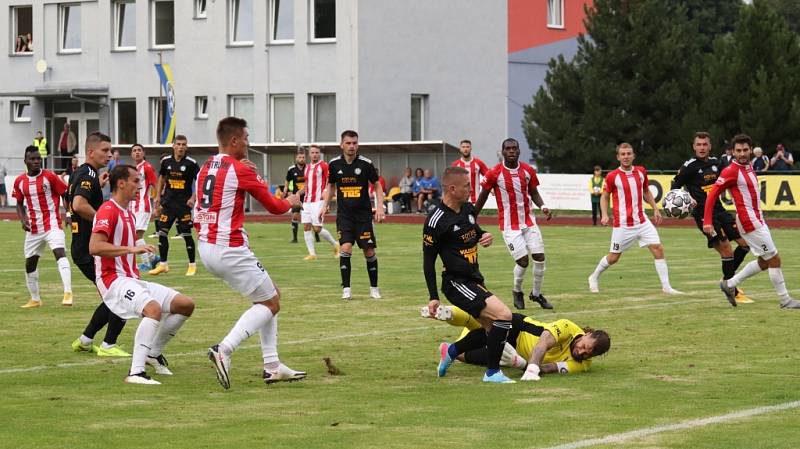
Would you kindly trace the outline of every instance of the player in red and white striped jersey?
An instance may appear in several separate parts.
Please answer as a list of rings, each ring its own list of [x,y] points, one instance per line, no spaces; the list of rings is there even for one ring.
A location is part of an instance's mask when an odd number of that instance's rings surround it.
[[[646,169],[641,166],[634,166],[635,153],[633,147],[627,143],[621,143],[616,150],[617,159],[621,166],[607,174],[605,181],[605,188],[601,197],[601,222],[605,227],[610,221],[608,214],[609,196],[613,199],[613,230],[609,253],[601,259],[593,273],[588,277],[590,292],[599,293],[599,276],[607,269],[618,261],[624,251],[638,241],[640,247],[648,247],[654,258],[654,264],[661,283],[663,293],[673,295],[683,293],[671,287],[668,276],[668,268],[664,255],[663,247],[655,227],[645,214],[643,203],[645,202],[653,208],[653,220],[657,226],[662,220],[658,207],[652,194],[649,189],[649,182]]]
[[[177,332],[194,310],[194,303],[192,299],[174,290],[155,283],[140,280],[134,255],[156,251],[152,245],[136,246],[135,221],[129,203],[135,199],[140,188],[140,180],[138,170],[130,165],[117,165],[109,172],[109,182],[111,189],[111,199],[102,204],[95,214],[89,245],[89,253],[95,257],[96,275],[96,285],[106,306],[116,315],[123,319],[142,318],[135,335],[131,368],[124,380],[126,383],[156,385],[161,383],[146,376],[145,364],[153,366],[157,374],[171,375],[166,359],[162,354],[164,347]]]
[[[24,247],[26,275],[26,282],[31,298],[22,308],[36,308],[42,305],[39,288],[38,260],[43,253],[45,244],[51,248],[56,259],[59,273],[62,280],[64,290],[62,305],[70,307],[73,303],[71,284],[71,268],[65,252],[65,235],[62,226],[60,207],[60,198],[68,188],[53,171],[41,170],[42,160],[36,146],[28,146],[25,151],[24,160],[28,171],[15,179],[12,195],[17,200],[16,211],[26,235]]]
[[[549,221],[551,217],[551,211],[545,206],[537,187],[539,183],[535,170],[529,165],[519,161],[520,152],[518,142],[514,139],[510,138],[503,141],[502,146],[503,161],[487,172],[483,180],[476,204],[476,215],[480,213],[488,197],[489,193],[493,191],[497,202],[500,229],[507,247],[515,262],[513,273],[514,282],[512,292],[515,307],[520,310],[525,308],[522,286],[526,270],[529,264],[529,255],[533,262],[533,284],[529,299],[537,303],[543,308],[552,310],[552,306],[542,294],[541,290],[545,269],[545,258],[543,240],[533,214],[532,203],[540,208]]]
[[[703,222],[703,231],[710,236],[714,233],[713,222],[713,205],[724,190],[730,190],[736,210],[736,222],[750,250],[757,258],[749,263],[730,279],[721,281],[720,287],[733,307],[735,305],[736,286],[746,279],[767,269],[769,277],[780,299],[780,308],[800,309],[800,302],[791,298],[786,287],[781,267],[780,257],[760,208],[760,188],[757,177],[750,164],[752,141],[748,135],[740,134],[734,137],[733,162],[723,170],[707,196]]]
[[[465,168],[469,173],[469,177],[471,185],[470,202],[475,204],[480,191],[482,177],[488,173],[489,169],[485,163],[480,159],[471,155],[472,145],[470,140],[465,139],[460,142],[460,146],[459,150],[461,157],[453,162],[450,166]]]
[[[228,334],[220,343],[209,348],[208,355],[216,370],[219,383],[226,389],[230,388],[229,368],[231,355],[245,339],[256,333],[260,333],[263,362],[263,377],[266,383],[304,379],[307,373],[292,370],[279,361],[277,349],[277,314],[280,309],[280,294],[266,270],[248,247],[247,233],[243,229],[245,192],[249,194],[274,214],[282,214],[301,203],[297,194],[287,194],[286,199],[276,199],[269,191],[269,187],[255,171],[255,164],[245,160],[249,144],[247,122],[237,117],[226,117],[218,123],[216,134],[219,145],[219,154],[209,158],[201,168],[195,188],[198,198],[195,207],[194,222],[199,234],[199,252],[204,265],[209,272],[222,279],[232,288],[251,300],[252,306],[245,311]]]
[[[321,152],[319,146],[312,144],[309,148],[309,160],[304,169],[305,183],[303,188],[297,193],[303,197],[303,206],[301,212],[301,221],[304,227],[304,237],[309,255],[304,260],[316,260],[315,243],[315,233],[332,245],[334,257],[339,258],[340,247],[331,234],[323,227],[324,209],[325,202],[324,197],[324,192],[328,184],[328,164],[321,157]]]
[[[131,152],[132,159],[136,166],[140,181],[140,189],[136,197],[131,203],[130,207],[134,215],[136,234],[136,246],[144,246],[146,243],[143,238],[145,232],[149,226],[150,221],[153,208],[151,198],[151,194],[157,183],[157,178],[154,170],[151,164],[145,160],[145,148],[139,143],[132,145]],[[147,253],[142,253],[140,257],[143,263],[153,268],[152,263],[154,255]]]

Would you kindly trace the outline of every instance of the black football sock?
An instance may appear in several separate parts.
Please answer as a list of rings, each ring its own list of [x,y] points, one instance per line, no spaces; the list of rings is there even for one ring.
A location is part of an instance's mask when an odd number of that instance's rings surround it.
[[[450,347],[454,348],[450,354],[453,359],[457,355],[475,351],[473,350],[485,349],[487,342],[487,336],[486,332],[482,327],[471,331],[461,339],[453,343]]]
[[[378,287],[378,264],[377,255],[370,256],[366,260],[367,269],[369,277],[370,287]]]
[[[734,265],[734,271],[738,270],[739,267],[742,263],[749,252],[749,247],[744,247],[738,246],[734,251],[734,255],[733,259]]]
[[[320,242],[319,232],[315,231],[314,234],[315,240],[316,242]]]
[[[166,232],[159,232],[159,255],[162,263],[166,263],[168,259],[169,246],[169,242],[168,231]]]
[[[511,321],[501,320],[497,320],[492,323],[492,326],[487,336],[487,370],[499,370],[500,364],[500,360],[502,356],[505,343],[509,332],[511,328]]]
[[[292,228],[293,241],[297,241],[298,227],[298,222],[294,221],[291,222]]]
[[[95,310],[88,324],[83,333],[83,335],[91,339],[93,339],[97,332],[105,326],[109,321],[109,315],[112,315],[105,302],[101,302]]]
[[[486,347],[479,349],[468,351],[463,354],[464,360],[465,363],[484,366],[486,365],[488,357]]]
[[[731,278],[735,275],[735,271],[734,260],[733,258],[721,258],[722,264],[723,279],[727,280]]]
[[[195,243],[193,239],[192,235],[184,235],[183,237],[186,243],[186,247],[189,263],[195,263]]]
[[[340,254],[340,267],[342,283],[342,288],[350,288],[351,266],[351,254],[342,252]]]
[[[119,317],[109,310],[109,315],[107,331],[103,341],[108,345],[115,345],[119,336],[121,333],[127,321]]]

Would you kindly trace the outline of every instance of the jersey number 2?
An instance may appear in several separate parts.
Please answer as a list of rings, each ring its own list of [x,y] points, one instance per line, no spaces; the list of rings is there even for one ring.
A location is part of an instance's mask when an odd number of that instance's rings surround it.
[[[215,175],[208,175],[204,180],[202,191],[201,204],[203,208],[207,209],[211,206],[212,202],[215,183],[216,179]]]

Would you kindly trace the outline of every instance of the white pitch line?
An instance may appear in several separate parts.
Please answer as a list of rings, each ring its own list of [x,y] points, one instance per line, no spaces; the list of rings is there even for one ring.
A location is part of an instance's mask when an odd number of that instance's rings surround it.
[[[649,427],[622,433],[609,435],[601,438],[596,438],[583,440],[556,446],[552,446],[544,449],[575,449],[598,445],[620,443],[660,433],[708,426],[770,413],[793,409],[800,408],[800,401],[794,401],[770,406],[765,406],[743,410],[726,414],[713,416],[699,419],[688,420],[673,424]]]

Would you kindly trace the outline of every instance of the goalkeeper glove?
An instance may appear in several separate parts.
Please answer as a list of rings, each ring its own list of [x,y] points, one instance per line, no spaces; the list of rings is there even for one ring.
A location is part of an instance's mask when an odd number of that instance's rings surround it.
[[[521,378],[522,381],[537,381],[541,379],[539,375],[540,373],[540,367],[533,363],[529,363],[527,367],[525,372]]]

